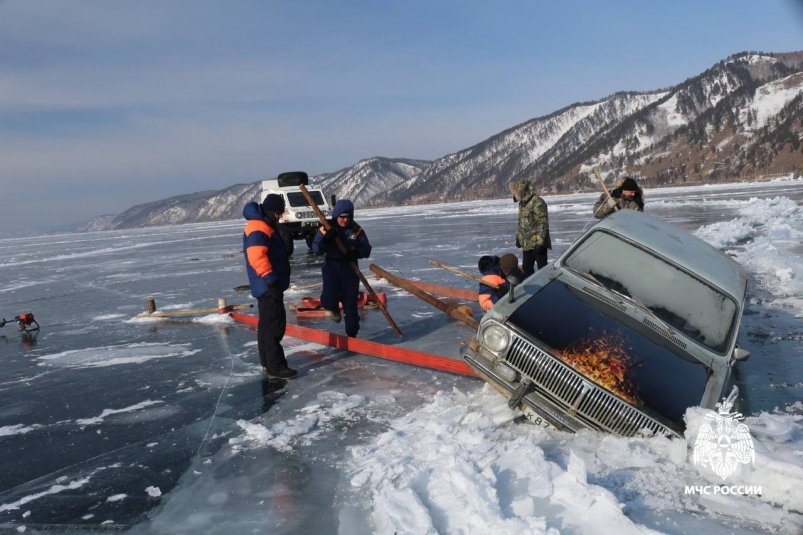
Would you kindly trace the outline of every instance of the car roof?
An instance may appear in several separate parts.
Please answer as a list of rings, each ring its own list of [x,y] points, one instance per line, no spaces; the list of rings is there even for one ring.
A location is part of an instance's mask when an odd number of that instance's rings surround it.
[[[605,229],[629,239],[667,258],[725,291],[741,303],[744,297],[747,281],[745,273],[741,266],[716,248],[672,224],[648,214],[631,210],[620,210],[605,218],[592,227],[591,232]]]

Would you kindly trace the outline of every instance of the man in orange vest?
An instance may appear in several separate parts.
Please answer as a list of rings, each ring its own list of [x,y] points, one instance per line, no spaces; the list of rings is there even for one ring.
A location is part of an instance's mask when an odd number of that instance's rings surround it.
[[[247,203],[243,211],[243,215],[247,221],[243,235],[243,249],[251,293],[258,301],[259,319],[257,332],[258,350],[263,373],[267,378],[292,379],[297,376],[297,371],[289,368],[281,342],[286,330],[286,313],[282,296],[290,283],[290,266],[286,245],[279,230],[279,218],[285,210],[284,199],[278,194],[268,194],[261,205],[254,202]]]

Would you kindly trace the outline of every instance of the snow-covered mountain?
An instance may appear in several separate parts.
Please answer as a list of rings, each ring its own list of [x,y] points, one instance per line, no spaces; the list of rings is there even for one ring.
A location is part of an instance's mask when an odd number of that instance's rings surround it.
[[[244,204],[257,198],[261,191],[261,182],[250,184],[237,184],[219,191],[207,191],[172,197],[168,199],[137,205],[113,217],[107,215],[94,218],[77,229],[79,231],[107,230],[122,228],[131,228],[179,224],[183,223],[237,219],[241,217]]]
[[[320,187],[326,192],[332,192],[339,198],[349,198],[358,206],[369,206],[379,204],[387,191],[408,182],[430,166],[433,162],[422,160],[394,159],[375,157],[366,160],[362,160],[352,167],[332,173],[320,175],[312,178],[315,184]]]
[[[349,198],[361,206],[371,206],[495,198],[507,195],[507,183],[521,177],[533,180],[539,190],[548,193],[597,189],[592,170],[597,166],[609,180],[626,173],[636,176],[645,187],[713,182],[785,173],[803,174],[803,52],[779,53],[746,52],[731,56],[698,75],[670,88],[647,92],[619,92],[598,101],[573,104],[548,115],[528,120],[463,150],[432,161],[378,157],[362,160],[352,167],[310,178],[313,183],[339,198]],[[259,196],[259,182],[232,186],[217,192],[201,192],[136,206],[106,222],[92,220],[85,226],[119,228],[239,218],[243,204]]]
[[[714,182],[718,179],[803,171],[802,134],[803,52],[783,54],[744,53],[727,58],[701,74],[667,90],[642,93],[618,93],[597,102],[574,104],[547,116],[527,121],[464,150],[437,160],[420,175],[390,191],[384,201],[396,203],[465,200],[506,195],[508,182],[521,178],[531,179],[543,192],[560,192],[596,189],[593,168],[597,165],[607,176],[636,175],[647,186]]]

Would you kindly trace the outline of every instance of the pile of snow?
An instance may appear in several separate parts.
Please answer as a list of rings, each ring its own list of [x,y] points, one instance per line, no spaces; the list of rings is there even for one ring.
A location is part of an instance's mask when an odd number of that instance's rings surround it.
[[[696,235],[729,254],[753,273],[762,288],[776,297],[764,306],[792,309],[796,316],[803,316],[803,265],[789,260],[800,256],[801,239],[803,235],[803,210],[793,201],[783,196],[768,200],[752,199],[742,207],[738,218],[701,227]]]
[[[391,423],[391,428],[368,444],[353,448],[349,469],[352,486],[371,507],[372,520],[378,533],[399,533],[649,533],[654,529],[681,532],[700,530],[709,533],[728,533],[727,523],[795,534],[802,525],[799,511],[803,511],[803,470],[800,459],[789,453],[803,445],[799,415],[762,415],[751,420],[751,425],[784,426],[789,430],[781,435],[785,444],[776,451],[772,437],[756,437],[756,464],[737,485],[761,485],[765,491],[761,496],[705,495],[686,494],[687,486],[719,485],[714,474],[704,473],[687,459],[687,442],[662,438],[623,438],[588,431],[574,435],[539,429],[527,423],[516,424],[517,415],[496,392],[486,386],[474,392],[441,393],[429,404]],[[664,525],[671,515],[672,527]]]

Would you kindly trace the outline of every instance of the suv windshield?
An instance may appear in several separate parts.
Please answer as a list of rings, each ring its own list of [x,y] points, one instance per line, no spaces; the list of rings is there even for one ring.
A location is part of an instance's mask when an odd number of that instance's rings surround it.
[[[287,197],[290,207],[299,207],[310,206],[302,192],[288,192]],[[314,201],[320,207],[326,204],[320,191],[314,191],[309,191],[309,192]]]
[[[737,305],[734,300],[717,289],[676,266],[642,248],[604,231],[592,232],[563,262],[564,265],[580,273],[590,274],[607,288],[635,300],[646,307],[661,320],[701,344],[721,354],[727,350],[736,318]]]
[[[548,284],[519,307],[509,318],[509,322],[535,342],[587,378],[643,410],[658,415],[678,429],[683,429],[683,416],[687,407],[699,404],[704,392],[709,371],[704,364],[690,357],[680,348],[671,344],[624,313],[557,279]]]

